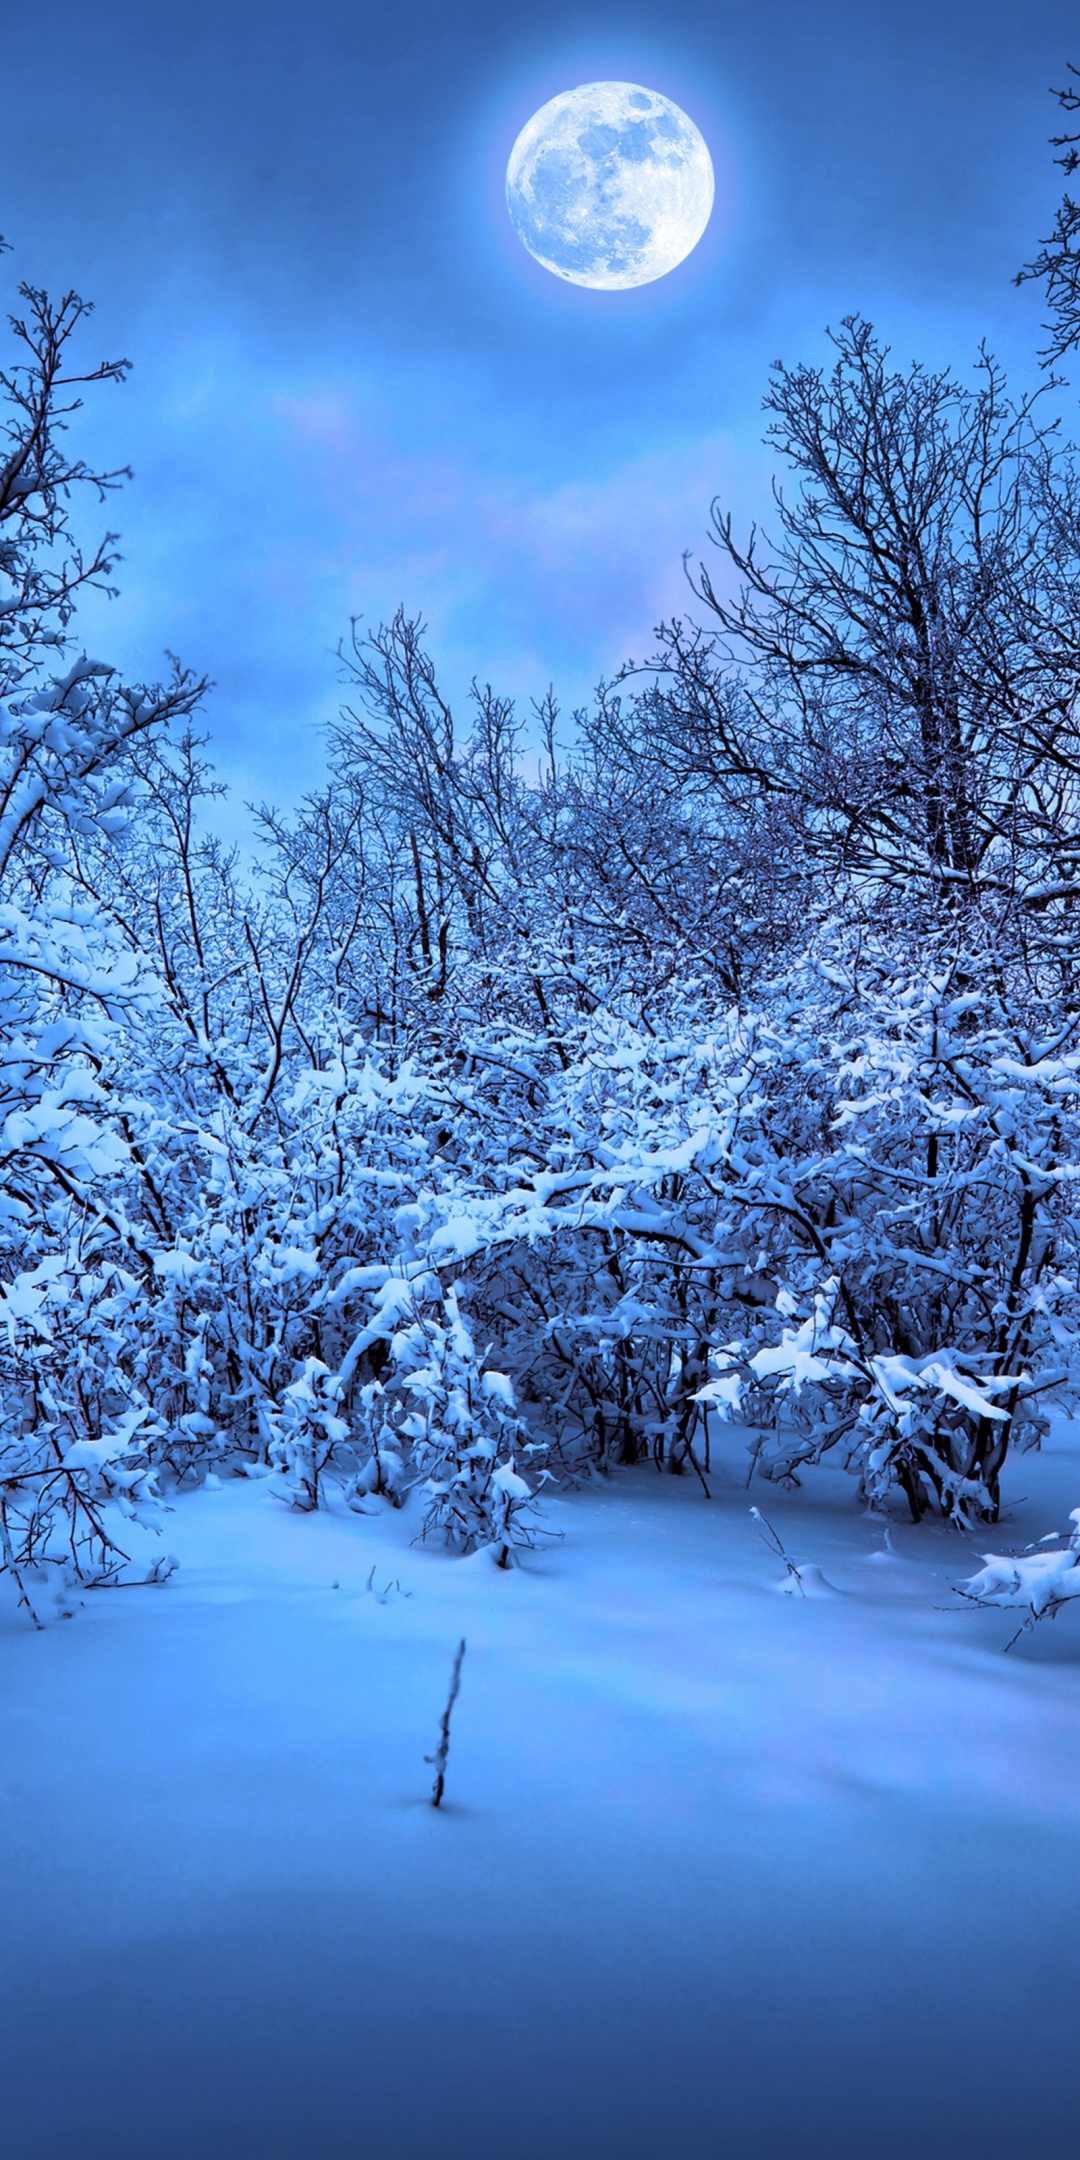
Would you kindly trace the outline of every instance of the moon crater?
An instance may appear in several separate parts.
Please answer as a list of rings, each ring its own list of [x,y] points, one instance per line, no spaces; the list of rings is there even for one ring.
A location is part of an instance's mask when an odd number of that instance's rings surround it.
[[[580,86],[549,100],[525,126],[514,143],[507,170],[506,191],[510,217],[523,244],[550,272],[570,282],[602,289],[624,289],[654,281],[683,261],[703,235],[713,206],[714,176],[708,149],[696,126],[681,109],[660,94],[630,83],[607,82]]]

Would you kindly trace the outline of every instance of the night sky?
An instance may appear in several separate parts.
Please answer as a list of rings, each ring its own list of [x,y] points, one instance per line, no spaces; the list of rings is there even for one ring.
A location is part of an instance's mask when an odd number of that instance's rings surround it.
[[[551,681],[570,706],[628,654],[647,651],[657,618],[684,603],[681,551],[700,548],[713,494],[748,516],[767,498],[759,405],[770,360],[822,357],[825,325],[854,310],[872,318],[899,358],[964,365],[984,335],[1016,378],[1032,378],[1040,296],[1009,281],[1049,225],[1062,183],[1046,143],[1057,116],[1047,92],[1080,56],[1075,0],[781,0],[756,8],[725,1],[414,0],[408,9],[378,0],[53,0],[48,9],[1,3],[0,229],[13,245],[3,280],[75,286],[98,303],[91,344],[136,363],[128,387],[98,393],[80,447],[136,467],[135,483],[109,513],[123,531],[123,597],[84,618],[90,648],[138,673],[158,672],[166,646],[217,681],[207,716],[222,773],[246,796],[293,800],[320,772],[318,726],[341,702],[333,649],[355,613],[374,623],[400,602],[429,621],[431,642],[456,695],[475,672],[526,701]],[[506,218],[502,174],[516,131],[555,91],[602,77],[642,82],[679,102],[706,135],[717,171],[717,209],[703,243],[678,271],[634,293],[595,292],[559,282],[526,255]]]

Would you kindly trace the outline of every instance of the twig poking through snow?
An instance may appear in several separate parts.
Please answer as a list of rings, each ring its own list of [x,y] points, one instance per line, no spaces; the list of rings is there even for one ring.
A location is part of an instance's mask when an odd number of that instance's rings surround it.
[[[434,1767],[436,1772],[432,1794],[432,1806],[438,1809],[443,1797],[450,1738],[450,1726],[452,1711],[459,1692],[462,1665],[467,1643],[464,1638],[459,1643],[453,1667],[448,1698],[440,1723],[440,1737],[436,1753],[424,1759]]]
[[[373,1565],[365,1585],[365,1592],[373,1595],[379,1605],[386,1605],[393,1591],[397,1591],[402,1597],[411,1598],[412,1592],[403,1589],[398,1578],[388,1579],[383,1590],[379,1590],[375,1582],[376,1569]]]
[[[794,1580],[801,1595],[806,1595],[800,1571],[785,1549],[777,1532],[756,1506],[751,1506],[750,1514],[758,1523],[765,1534],[764,1540],[784,1562],[789,1574]]]

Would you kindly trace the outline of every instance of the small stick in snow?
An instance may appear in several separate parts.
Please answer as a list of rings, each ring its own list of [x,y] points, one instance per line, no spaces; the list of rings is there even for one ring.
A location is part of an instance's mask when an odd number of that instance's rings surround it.
[[[440,1738],[435,1754],[424,1759],[435,1767],[436,1774],[433,1787],[431,1805],[437,1809],[440,1805],[444,1794],[446,1768],[449,1749],[451,1714],[460,1689],[461,1669],[467,1643],[464,1638],[459,1643],[453,1667],[448,1698],[440,1723]]]
[[[772,1525],[756,1506],[751,1506],[750,1511],[751,1515],[761,1526],[765,1536],[765,1542],[769,1543],[779,1558],[783,1559],[789,1574],[797,1584],[801,1596],[806,1594],[800,1571],[786,1550],[778,1534]]]

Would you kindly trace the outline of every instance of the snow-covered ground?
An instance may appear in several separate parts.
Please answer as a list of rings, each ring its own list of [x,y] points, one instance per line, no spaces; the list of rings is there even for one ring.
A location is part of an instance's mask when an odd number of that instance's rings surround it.
[[[411,1544],[414,1516],[289,1515],[261,1483],[239,1481],[179,1501],[168,1532],[183,1567],[166,1586],[89,1594],[73,1617],[36,1634],[6,1605],[2,1625],[3,2150],[17,2160],[587,2160],[941,2159],[1074,2150],[1080,1987],[1080,1601],[1001,1654],[1017,1616],[962,1607],[950,1586],[977,1566],[977,1551],[943,1527],[862,1516],[848,1481],[821,1474],[794,1496],[744,1484],[744,1460],[733,1440],[707,1503],[697,1484],[641,1472],[546,1503],[558,1539],[510,1574]],[[1004,1550],[1062,1526],[1080,1498],[1080,1442],[1063,1431],[1051,1449],[1014,1465],[1010,1520],[976,1546]],[[426,1804],[439,1717],[459,1636],[468,1639],[443,1811]],[[748,1514],[756,1498],[807,1575],[801,1596]]]

